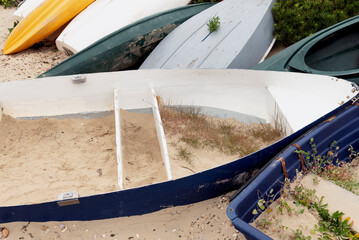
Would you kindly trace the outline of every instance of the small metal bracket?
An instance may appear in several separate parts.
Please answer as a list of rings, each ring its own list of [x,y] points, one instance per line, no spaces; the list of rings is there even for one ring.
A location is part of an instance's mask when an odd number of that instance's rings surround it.
[[[353,82],[351,83],[352,87],[356,90],[354,91],[358,91],[359,93],[359,87],[356,83]]]
[[[81,203],[80,202],[78,198],[79,196],[77,192],[75,191],[71,192],[69,192],[61,193],[58,197],[58,206],[63,207],[61,206],[66,206],[73,205]]]
[[[288,179],[288,175],[287,170],[285,164],[285,162],[284,158],[280,157],[282,158],[277,158],[277,160],[281,162],[284,175],[286,179]]]
[[[304,163],[304,158],[302,153],[299,153],[299,157],[301,166],[303,173],[307,171],[307,170]],[[301,149],[300,145],[296,144],[293,144],[294,148],[295,146],[300,152],[301,150]]]
[[[76,84],[80,84],[86,82],[86,76],[84,75],[75,75],[77,76],[73,76],[72,79],[71,77],[72,83]]]
[[[359,87],[356,83],[352,82],[351,84],[353,88],[353,94],[355,91],[359,92]],[[351,99],[353,105],[354,104],[359,100],[359,93]]]
[[[356,104],[356,103],[359,99],[359,94],[357,95],[354,97],[353,97],[351,101],[352,101],[352,105]]]

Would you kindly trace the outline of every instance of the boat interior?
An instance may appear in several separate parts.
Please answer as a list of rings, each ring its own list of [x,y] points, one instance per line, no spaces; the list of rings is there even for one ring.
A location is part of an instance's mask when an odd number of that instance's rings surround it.
[[[352,25],[335,32],[328,36],[327,36],[316,43],[310,48],[305,57],[305,62],[310,68],[315,69],[321,71],[343,71],[359,69],[359,33],[357,30],[359,26],[359,23],[357,23]]]
[[[304,79],[301,74],[252,71],[248,70],[161,70],[149,70],[112,73],[90,74],[79,76],[65,76],[4,83],[0,89],[0,95],[1,115],[7,115],[17,119],[24,119],[31,121],[45,118],[58,119],[96,119],[100,120],[96,128],[101,128],[101,119],[110,118],[108,130],[89,138],[88,143],[92,144],[96,143],[113,131],[114,147],[98,146],[98,151],[109,151],[112,155],[106,157],[111,159],[112,177],[107,184],[117,186],[109,189],[105,187],[100,191],[114,191],[159,182],[172,180],[179,177],[173,171],[174,159],[170,159],[168,152],[168,145],[159,108],[160,104],[171,106],[193,106],[200,110],[200,114],[221,118],[234,119],[245,124],[258,123],[262,124],[268,123],[274,126],[278,124],[283,125],[287,135],[303,127],[330,110],[339,104],[339,99],[345,100],[345,96],[351,96],[349,83],[342,84],[337,81],[328,81],[328,77],[318,75],[316,81],[319,85],[326,83],[333,91],[342,92],[335,97],[318,99],[314,94],[309,94],[305,83],[310,82],[314,75],[308,75],[308,79]],[[160,161],[156,168],[160,168],[161,174],[155,174],[150,182],[140,182],[136,185],[124,184],[148,173],[140,172],[146,169],[148,165],[141,165],[134,171],[130,170],[133,164],[128,165],[128,156],[124,152],[135,145],[148,144],[142,137],[126,146],[126,140],[133,138],[124,131],[123,120],[128,114],[123,111],[130,112],[152,114],[145,122],[154,124],[156,135],[151,141],[158,142],[158,154]],[[101,161],[92,171],[100,176],[105,174]],[[128,122],[127,128],[135,127],[134,123]],[[71,183],[67,182],[70,186],[65,192],[71,190]],[[303,112],[300,118],[297,112]],[[332,95],[326,92],[325,96]],[[80,122],[83,126],[88,124]],[[51,149],[56,150],[56,146]]]

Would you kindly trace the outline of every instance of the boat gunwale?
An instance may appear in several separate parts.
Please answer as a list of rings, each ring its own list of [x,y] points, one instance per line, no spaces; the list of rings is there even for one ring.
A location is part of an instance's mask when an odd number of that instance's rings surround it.
[[[324,75],[330,75],[336,77],[341,77],[353,75],[359,73],[359,67],[355,69],[348,70],[334,71],[326,71],[314,69],[310,67],[310,66],[306,64],[305,59],[309,51],[318,43],[325,38],[336,32],[346,28],[350,27],[355,24],[359,24],[359,15],[336,24],[328,28],[321,31],[315,36],[302,45],[299,50],[294,53],[292,57],[288,60],[287,65],[299,71],[306,73],[310,73]],[[293,63],[293,61],[297,61],[300,63]]]
[[[307,140],[314,134],[321,132],[321,128],[326,124],[332,124],[333,116],[335,117],[338,115],[350,110],[354,107],[358,108],[358,104],[354,104],[359,94],[357,96],[350,99],[351,100],[317,120],[317,124],[315,124],[310,128],[298,137],[281,151],[261,169],[259,173],[251,179],[239,189],[231,199],[231,201],[227,209],[227,215],[236,229],[243,233],[247,239],[260,240],[271,240],[271,238],[258,229],[250,225],[249,223],[242,219],[246,214],[242,212],[240,217],[236,215],[235,210],[243,201],[246,198],[254,191],[258,191],[259,185],[266,176],[270,176],[273,177],[272,172],[276,167],[276,170],[282,171],[282,163],[277,159],[284,156],[282,155],[287,155],[292,154],[297,148],[292,145],[295,143],[300,143]],[[274,189],[274,194],[277,188],[284,183],[284,175],[281,173],[274,181],[270,183],[270,187],[265,187],[267,192],[269,189]],[[295,169],[301,169],[300,162],[298,161],[287,166],[287,170],[290,174],[289,179],[293,179],[295,176]],[[251,222],[261,214],[253,215]],[[246,213],[251,212],[252,209],[248,209]],[[359,110],[356,109],[352,111],[358,112]],[[266,192],[262,192],[263,196]]]

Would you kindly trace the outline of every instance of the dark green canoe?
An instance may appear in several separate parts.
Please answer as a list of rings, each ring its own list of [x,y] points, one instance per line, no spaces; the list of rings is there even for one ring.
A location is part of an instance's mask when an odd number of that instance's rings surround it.
[[[88,47],[65,60],[49,70],[41,74],[39,77],[44,77],[87,73],[116,71],[134,68],[142,62],[161,40],[179,25],[191,17],[215,4],[213,3],[204,3],[202,4],[195,4],[173,9],[147,17],[116,31],[99,40]]]
[[[359,15],[322,30],[296,43],[256,66],[254,69],[261,70],[286,71],[309,73],[327,75],[345,79],[359,84]]]

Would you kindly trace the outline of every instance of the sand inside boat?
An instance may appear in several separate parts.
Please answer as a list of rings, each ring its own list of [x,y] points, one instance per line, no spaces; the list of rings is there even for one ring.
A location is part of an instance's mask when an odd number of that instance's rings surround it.
[[[123,160],[124,182],[124,188],[128,188],[142,186],[148,184],[165,181],[167,178],[159,144],[157,138],[154,119],[152,114],[146,113],[130,112],[122,109],[120,110],[121,126],[121,135]]]
[[[0,146],[1,150],[0,159],[0,188],[3,194],[0,195],[0,205],[5,206],[44,202],[57,200],[59,194],[64,192],[77,191],[80,196],[84,196],[118,190],[117,179],[117,170],[114,114],[101,119],[70,119],[60,120],[54,119],[22,120],[3,115],[0,126]]]
[[[321,239],[323,236],[316,226],[320,226],[320,222],[321,218],[318,212],[314,207],[310,209],[298,203],[290,193],[286,192],[278,199],[272,203],[268,202],[270,211],[263,212],[251,225],[259,229],[273,239],[308,239],[309,236],[312,240]],[[296,180],[290,184],[290,188],[293,195],[295,187],[300,187],[303,189],[307,189],[313,193],[316,197],[316,202],[323,197],[323,204],[329,204],[325,207],[331,215],[336,211],[345,213],[342,220],[348,217],[354,231],[358,228],[354,219],[357,217],[354,206],[357,199],[353,193],[343,189],[332,182],[321,178],[308,171],[305,175],[299,173]],[[351,166],[353,169],[354,179],[359,180],[359,159],[354,159]],[[315,199],[313,196],[307,199]],[[284,206],[285,202],[289,206]]]
[[[209,116],[191,112],[187,113],[189,106],[171,107],[161,106],[160,110],[166,138],[171,165],[172,174],[175,179],[183,177],[225,164],[231,162],[263,148],[282,138],[283,133],[275,130],[268,124],[258,123],[253,123],[249,124],[240,122],[233,118],[221,118]]]
[[[48,201],[56,201],[59,194],[64,192],[77,191],[80,196],[85,196],[110,192],[120,190],[118,183],[118,170],[116,152],[116,135],[114,114],[103,118],[91,119],[74,118],[61,120],[52,118],[46,118],[34,120],[26,119],[15,119],[4,114],[0,124],[0,146],[2,150],[0,157],[0,189],[7,194],[0,195],[0,206],[5,206],[38,203]],[[167,177],[165,168],[156,134],[155,122],[151,113],[142,113],[126,111],[121,108],[121,135],[123,159],[124,187],[126,189],[166,181]],[[179,134],[175,135],[168,133],[167,138],[172,174],[175,179],[199,172],[239,159],[239,154],[229,154],[216,148],[186,146]],[[247,134],[254,129],[262,128],[260,124],[244,124],[232,119],[225,120],[213,117],[208,117],[212,123],[221,123],[226,122]],[[187,159],[180,158],[178,149],[181,145],[190,151],[191,157]],[[253,137],[244,137],[257,146],[253,150],[268,144]]]

